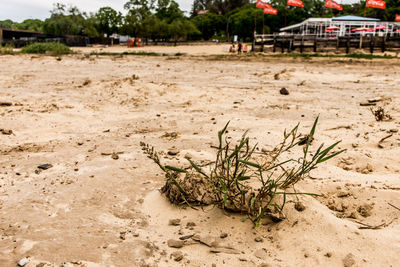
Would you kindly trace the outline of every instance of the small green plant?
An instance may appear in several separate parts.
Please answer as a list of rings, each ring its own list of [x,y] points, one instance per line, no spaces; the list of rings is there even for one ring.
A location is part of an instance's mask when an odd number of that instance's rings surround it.
[[[50,42],[48,43],[33,43],[26,46],[21,49],[22,54],[23,53],[36,54],[48,54],[52,56],[57,56],[72,53],[71,49],[67,46],[63,44],[54,42]]]
[[[391,115],[387,113],[383,107],[378,107],[375,109],[371,108],[370,110],[374,116],[376,121],[390,120],[392,119]]]
[[[287,192],[288,188],[292,187],[320,164],[336,156],[345,150],[333,152],[339,141],[325,148],[323,144],[314,152],[310,152],[310,144],[313,139],[318,119],[317,117],[310,132],[305,138],[298,134],[299,124],[289,132],[285,131],[282,142],[269,152],[257,152],[257,145],[251,145],[246,131],[237,144],[233,144],[226,136],[229,121],[218,134],[218,143],[215,161],[210,166],[209,172],[204,170],[204,166],[200,166],[187,158],[192,168],[185,169],[164,165],[160,162],[158,154],[153,147],[141,142],[144,153],[158,165],[166,173],[166,183],[161,190],[172,203],[180,205],[187,204],[191,206],[202,205],[215,205],[227,211],[243,213],[257,226],[264,217],[268,215],[279,220],[284,218],[283,211],[287,195],[293,195],[304,194],[317,196],[317,194],[307,193]],[[299,159],[291,158],[287,153],[304,143],[302,155]]]

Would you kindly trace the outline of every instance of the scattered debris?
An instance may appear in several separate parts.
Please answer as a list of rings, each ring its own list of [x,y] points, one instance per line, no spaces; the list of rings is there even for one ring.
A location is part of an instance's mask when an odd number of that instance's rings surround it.
[[[300,212],[304,211],[306,208],[304,204],[300,202],[296,202],[294,207],[295,207],[296,210]]]
[[[188,222],[186,225],[187,228],[196,226],[197,225],[193,222]]]
[[[13,131],[11,130],[4,129],[0,129],[0,132],[4,135],[9,135],[13,134]]]
[[[166,132],[165,134],[160,137],[162,138],[166,138],[170,140],[174,140],[174,139],[178,138],[179,134],[176,132]]]
[[[363,102],[365,103],[360,103],[360,106],[376,106],[376,103],[375,103]]]
[[[92,81],[91,80],[87,78],[88,79],[85,79],[82,85],[82,86],[86,86],[90,84],[91,84]]]
[[[300,145],[306,145],[307,143],[308,141],[310,145],[312,143],[314,139],[312,136],[311,140],[309,135],[305,135],[304,137],[301,137],[301,141],[297,144]]]
[[[239,254],[241,253],[237,250],[233,248],[221,247],[217,247],[219,248],[214,248],[210,249],[210,252],[214,253],[218,253],[235,254]]]
[[[178,262],[182,260],[184,256],[182,252],[180,251],[176,251],[171,254],[171,258],[175,259],[173,260],[177,262]]]
[[[41,164],[43,165],[39,165],[37,168],[41,170],[46,170],[51,168],[54,166],[51,164]]]
[[[280,94],[283,95],[289,95],[289,91],[285,88],[281,88],[280,90]]]
[[[14,105],[10,102],[0,102],[0,107],[6,107]]]
[[[375,97],[377,98],[368,99],[368,103],[374,103],[379,102],[383,100],[381,97]]]
[[[260,249],[256,251],[255,250],[254,256],[260,259],[265,259],[267,256],[267,254],[265,250],[264,249]]]
[[[340,191],[337,193],[337,197],[342,198],[350,196],[352,194],[349,192],[344,191]]]
[[[352,129],[352,126],[350,125],[340,125],[342,126],[338,126],[333,128],[326,129],[328,130],[332,130],[345,129]]]
[[[226,233],[221,233],[220,238],[223,239],[227,237],[229,235]]]
[[[263,242],[263,238],[259,237],[257,237],[253,240],[255,240],[255,242]]]
[[[360,229],[364,229],[375,230],[387,227],[388,226],[393,223],[393,221],[397,219],[398,218],[394,218],[393,220],[388,223],[385,222],[379,225],[373,226],[357,221],[354,221],[357,223],[363,225],[358,228]]]
[[[363,217],[367,217],[371,216],[372,213],[371,212],[373,208],[372,205],[366,204],[362,204],[364,205],[359,206],[357,210]]]
[[[393,134],[389,134],[391,135],[388,135],[380,140],[378,143],[381,143],[387,139],[393,136]]]
[[[122,232],[120,232],[120,238],[121,240],[125,240],[126,238],[126,232],[124,231]]]
[[[112,156],[113,157],[115,155],[125,154],[123,153],[125,152],[102,152],[101,155],[104,156]]]
[[[371,108],[370,110],[374,116],[376,121],[390,120],[392,119],[391,115],[387,113],[383,107],[379,107],[376,109]]]
[[[178,239],[182,240],[186,240],[191,238],[195,235],[193,234],[189,235],[183,236]]]
[[[352,253],[348,253],[350,254],[347,254],[345,258],[343,259],[343,263],[344,267],[350,267],[354,265],[355,265],[356,261],[355,262],[354,255]]]
[[[397,207],[390,203],[388,203],[389,205],[396,209],[400,211],[400,208]]]
[[[193,240],[201,243],[209,247],[218,247],[218,243],[216,239],[215,238],[211,236],[207,236],[203,237],[199,235],[194,235],[192,238]]]
[[[178,150],[175,148],[171,148],[170,150],[169,148],[168,155],[172,156],[175,156],[179,154],[179,150]]]
[[[170,220],[169,221],[169,225],[176,226],[180,225],[181,221],[180,219],[172,219]]]
[[[22,258],[19,262],[18,260],[18,263],[17,263],[19,267],[22,267],[29,263],[31,261],[29,259],[25,257],[26,258]]]

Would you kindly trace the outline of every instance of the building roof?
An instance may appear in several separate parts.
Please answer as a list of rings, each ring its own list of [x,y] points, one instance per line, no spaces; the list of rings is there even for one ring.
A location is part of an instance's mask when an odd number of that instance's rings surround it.
[[[310,25],[311,24],[318,24],[322,23],[339,22],[345,21],[352,22],[377,22],[381,19],[361,17],[357,16],[347,15],[348,16],[343,16],[331,18],[309,18],[299,23],[285,27],[280,29],[280,31],[287,31],[300,28],[301,27],[306,24]]]
[[[24,30],[15,29],[5,28],[1,28],[0,26],[0,29],[4,31],[15,32],[27,33],[38,34],[42,34],[44,33],[36,31]]]
[[[303,21],[303,22],[288,26],[280,29],[280,31],[285,31],[295,29],[300,27],[308,23],[317,23],[330,22],[331,20],[331,18],[309,18]]]
[[[363,17],[350,15],[348,15],[344,16],[336,17],[332,18],[332,21],[380,21],[380,19],[372,18]]]

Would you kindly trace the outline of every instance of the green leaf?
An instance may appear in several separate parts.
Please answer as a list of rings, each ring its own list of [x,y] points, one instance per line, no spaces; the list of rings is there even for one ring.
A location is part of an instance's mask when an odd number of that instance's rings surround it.
[[[219,146],[220,150],[222,147],[222,138],[223,134],[225,134],[227,128],[230,122],[229,120],[228,122],[222,130],[218,132]]]
[[[240,176],[237,178],[239,181],[243,181],[248,180],[252,177],[248,176]]]
[[[223,199],[224,206],[226,206],[226,202],[228,198],[228,194],[226,191],[224,195],[224,201]]]
[[[201,174],[207,178],[209,178],[209,176],[204,173],[201,169],[201,168],[196,165],[191,159],[187,158],[185,159],[188,160],[194,169]]]
[[[238,161],[246,165],[257,168],[257,169],[261,169],[262,168],[259,164],[252,162],[241,160]]]
[[[227,188],[226,185],[222,179],[218,177],[219,182],[222,187],[223,191],[226,192],[227,192]]]
[[[173,171],[182,173],[186,173],[187,171],[182,169],[171,166],[166,166],[168,165],[164,166],[165,168]]]
[[[342,141],[338,141],[322,151],[320,154],[319,159],[318,157],[317,163],[321,163],[321,162],[325,161],[324,158],[333,148],[341,142]]]
[[[282,206],[281,205],[281,209],[282,211],[286,203],[286,194],[284,191],[284,196]]]
[[[309,147],[309,146],[311,142],[311,140],[312,140],[315,133],[315,130],[319,119],[319,115],[315,120],[312,128],[308,137],[306,145],[304,149],[304,154],[306,157]]]
[[[317,118],[315,120],[312,128],[309,135],[310,136],[310,140],[314,135],[315,131],[319,118],[319,116],[317,116]]]
[[[250,202],[250,207],[253,207],[256,199],[257,198],[253,197]]]
[[[346,152],[345,148],[344,150],[339,151],[332,154],[322,159],[317,161],[317,163],[321,163],[326,161],[344,152],[345,150]]]
[[[279,194],[294,195],[303,195],[316,196],[320,197],[321,195],[313,193],[300,193],[302,192],[294,193],[279,192],[275,192],[275,194]]]

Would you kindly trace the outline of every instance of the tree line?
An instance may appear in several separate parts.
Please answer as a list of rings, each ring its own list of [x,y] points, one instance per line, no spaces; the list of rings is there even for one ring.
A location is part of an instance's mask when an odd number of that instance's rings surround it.
[[[9,20],[0,21],[0,27],[25,30],[40,31],[48,34],[61,35],[83,35],[91,37],[109,36],[115,33],[135,37],[140,37],[158,42],[173,40],[226,40],[231,39],[233,35],[237,35],[244,39],[251,39],[253,34],[255,25],[257,25],[257,32],[261,33],[263,29],[265,33],[277,32],[284,25],[285,15],[287,11],[287,25],[298,23],[310,17],[329,17],[345,15],[364,15],[365,1],[343,5],[343,11],[324,8],[324,0],[303,0],[305,8],[286,7],[286,0],[270,0],[271,5],[278,10],[278,15],[264,15],[264,28],[262,24],[263,10],[255,8],[255,1],[245,0],[194,0],[190,14],[186,15],[180,8],[177,2],[173,0],[130,0],[124,4],[125,15],[109,7],[103,7],[94,13],[86,13],[73,6],[57,3],[50,12],[50,17],[44,20],[34,19],[28,19],[20,23]],[[386,0],[386,10],[367,8],[367,17],[374,17],[386,21],[393,21],[396,13],[400,15],[400,0]]]

